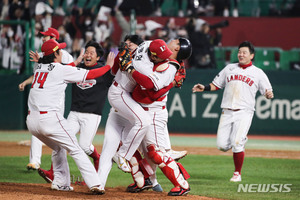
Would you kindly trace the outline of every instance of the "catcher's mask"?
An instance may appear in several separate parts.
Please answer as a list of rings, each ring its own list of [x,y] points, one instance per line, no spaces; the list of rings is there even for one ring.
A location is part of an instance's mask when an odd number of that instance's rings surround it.
[[[191,56],[192,52],[192,46],[189,40],[185,38],[180,37],[179,39],[178,37],[178,39],[180,43],[180,49],[177,56],[177,60],[180,61],[186,59],[187,59]]]

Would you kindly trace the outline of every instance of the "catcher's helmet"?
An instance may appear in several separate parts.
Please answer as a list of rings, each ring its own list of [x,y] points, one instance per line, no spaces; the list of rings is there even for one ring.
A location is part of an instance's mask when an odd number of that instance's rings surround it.
[[[178,37],[180,44],[180,49],[177,56],[177,60],[181,61],[182,60],[187,59],[191,56],[192,52],[192,46],[189,40],[185,38],[180,37],[179,39]]]

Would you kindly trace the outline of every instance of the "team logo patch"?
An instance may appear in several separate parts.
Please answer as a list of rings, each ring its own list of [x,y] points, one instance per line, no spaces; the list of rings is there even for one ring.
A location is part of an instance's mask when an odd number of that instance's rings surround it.
[[[96,83],[96,80],[94,79],[90,79],[92,80],[87,80],[84,82],[77,82],[76,85],[80,88],[84,90],[84,89],[88,89],[93,87]]]

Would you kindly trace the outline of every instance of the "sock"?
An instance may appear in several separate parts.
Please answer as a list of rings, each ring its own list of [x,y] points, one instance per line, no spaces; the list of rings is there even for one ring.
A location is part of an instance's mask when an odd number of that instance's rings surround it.
[[[49,171],[48,169],[49,172],[53,174],[53,165],[51,161],[51,167]]]
[[[239,172],[240,175],[241,173],[241,171],[244,159],[244,152],[240,152],[238,153],[233,153],[233,157],[235,168],[235,172]]]
[[[93,157],[94,163],[94,164],[96,171],[98,171],[99,163],[100,155],[97,151],[95,147],[93,153],[89,155],[92,159]]]
[[[89,156],[95,160],[95,159],[99,159],[100,157],[100,155],[97,151],[95,147],[93,153],[89,155]]]

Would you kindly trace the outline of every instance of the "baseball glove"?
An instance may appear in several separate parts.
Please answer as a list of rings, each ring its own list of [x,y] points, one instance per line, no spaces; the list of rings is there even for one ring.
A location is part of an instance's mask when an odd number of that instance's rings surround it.
[[[121,71],[124,71],[130,67],[132,63],[131,59],[132,59],[131,53],[129,49],[127,44],[123,42],[122,42],[120,46],[119,47],[119,66]]]
[[[183,66],[179,69],[178,69],[175,75],[175,78],[174,79],[176,83],[175,87],[180,88],[183,84],[184,81],[186,77],[186,70],[184,66]]]

